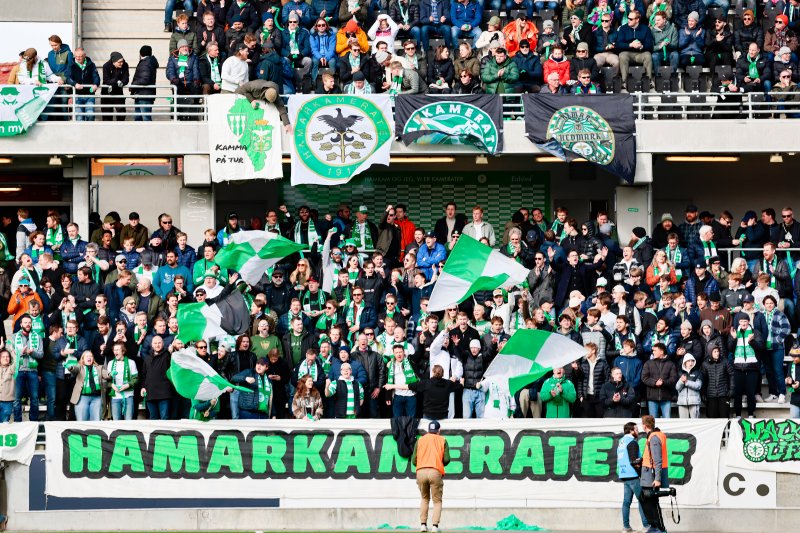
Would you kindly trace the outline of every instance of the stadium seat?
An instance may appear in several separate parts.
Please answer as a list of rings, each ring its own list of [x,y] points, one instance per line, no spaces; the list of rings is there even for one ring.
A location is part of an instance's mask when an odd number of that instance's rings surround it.
[[[717,6],[711,6],[707,8],[707,16],[706,21],[712,21],[719,17],[723,17],[727,18],[727,13],[725,13],[721,7]]]
[[[600,69],[603,77],[603,82],[604,90],[608,93],[619,93],[621,86],[621,79],[615,75],[614,68],[609,66],[605,66]]]
[[[662,94],[660,97],[661,106],[659,108],[658,120],[674,120],[680,118],[680,109],[677,104],[678,96],[673,94],[667,95]],[[665,107],[665,104],[676,104],[673,106]]]
[[[678,86],[677,77],[673,75],[672,70],[670,66],[660,66],[657,71],[655,83],[657,92],[677,92]]]
[[[782,10],[773,4],[769,4],[764,7],[762,26],[765,31],[772,28],[774,24],[774,20],[777,15],[782,13]]]
[[[498,10],[484,10],[483,16],[483,20],[484,26],[492,16],[496,16],[500,17],[500,11]]]
[[[553,10],[549,9],[544,9],[540,11],[538,13],[542,20],[555,20],[555,13]]]
[[[689,94],[689,101],[692,104],[691,108],[694,114],[686,117],[692,119],[710,119],[710,106],[705,105],[699,106],[696,104],[707,104],[708,102],[706,96],[697,94]]]
[[[643,66],[636,65],[629,68],[629,74],[626,85],[626,88],[629,93],[638,92],[649,92],[650,88],[650,79],[645,74],[645,70]]]
[[[429,63],[434,60],[435,50],[440,46],[446,45],[444,39],[440,38],[432,38],[428,40],[427,55],[427,60]],[[458,51],[453,52],[457,55]]]
[[[753,118],[772,118],[772,113],[764,111],[756,111],[765,108],[764,103],[766,100],[765,94],[758,92],[748,93],[753,110]]]
[[[725,74],[733,74],[733,67],[725,65],[719,65],[721,66],[716,66],[713,74],[712,81],[712,90],[719,85],[719,81],[721,77]]]
[[[527,11],[523,9],[513,9],[515,10],[510,10],[509,16],[509,20],[515,20],[521,15],[527,15]]]
[[[685,72],[683,78],[683,83],[684,91],[689,92],[704,92],[707,87],[707,82],[702,72],[703,67],[698,65],[690,65],[685,68]]]

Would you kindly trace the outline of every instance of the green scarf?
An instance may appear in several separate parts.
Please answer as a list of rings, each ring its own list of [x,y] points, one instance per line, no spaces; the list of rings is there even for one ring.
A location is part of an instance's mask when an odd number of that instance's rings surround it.
[[[667,259],[676,265],[682,261],[682,253],[678,245],[672,252],[672,257],[670,247],[668,245],[664,250],[667,256]],[[682,271],[676,268],[676,278],[680,283],[682,276]]]
[[[615,332],[614,336],[614,340],[615,348],[618,352],[622,350],[622,341],[630,339],[636,342],[635,337],[631,331],[623,337],[618,333],[620,332]]]
[[[761,56],[759,55],[752,59],[750,58],[749,53],[746,57],[749,64],[748,67],[748,76],[752,79],[759,79],[760,75],[757,66],[757,62]]]
[[[62,230],[59,225],[56,229],[52,229],[48,228],[46,234],[46,244],[53,248],[54,252],[54,259],[60,260],[60,254],[56,251],[56,247],[60,247],[64,240],[64,235]]]
[[[701,241],[702,247],[703,245],[704,258],[707,261],[709,258],[717,256],[717,251],[714,241]]]
[[[179,78],[184,78],[186,69],[188,66],[188,55],[179,54],[178,58]]]
[[[309,289],[303,292],[301,303],[303,310],[307,312],[311,311],[311,305],[316,304],[320,310],[324,309],[325,303],[327,296],[322,290],[318,290],[316,296],[312,302],[311,297],[311,293]]]
[[[90,395],[92,396],[100,394],[100,374],[94,367],[94,365],[89,365],[84,367],[85,374],[82,391],[82,395]]]
[[[736,329],[736,345],[734,355],[734,362],[737,362],[745,364],[754,363],[758,363],[755,352],[752,346],[748,343],[746,341],[747,336],[753,333],[752,327],[748,326],[747,330]]]
[[[34,353],[39,350],[41,342],[41,338],[32,330],[28,336],[24,335],[20,329],[12,338],[12,345],[14,349],[14,353],[17,355],[16,360],[14,377],[16,378],[21,364],[22,357],[28,358],[27,367],[34,372],[38,367],[38,361],[30,355],[23,355],[25,349],[28,345]]]
[[[130,379],[131,375],[130,372],[129,361],[127,357],[123,357],[123,359],[121,362],[123,365],[123,385],[131,383]],[[118,360],[115,358],[111,363],[111,374],[112,380],[116,381],[115,379],[117,374],[116,367]],[[115,396],[115,392],[112,387],[109,392],[109,396],[111,397]]]
[[[307,238],[309,249],[316,243],[319,241],[319,236],[316,230],[313,220],[309,217],[308,223]],[[295,225],[293,233],[294,237],[294,241],[299,244],[302,244],[301,230],[301,226],[302,222],[298,221]]]
[[[405,356],[401,361],[402,371],[405,378],[405,382],[407,385],[418,381],[418,378],[413,369],[410,363]],[[395,373],[396,361],[393,359],[387,363],[388,377],[388,384],[395,384]]]
[[[44,324],[43,323],[43,319],[41,315],[34,316],[30,315],[32,322],[32,331],[38,334],[42,338],[44,338],[45,332]]]
[[[4,234],[0,233],[0,248],[3,248],[0,251],[0,261],[9,261],[15,258],[10,252],[7,241]]]
[[[514,251],[515,251],[513,246],[510,242],[507,246],[507,252],[511,258],[512,257],[516,262],[521,263],[521,259],[519,256],[515,257],[514,256]]]
[[[289,33],[290,43],[289,41],[290,49],[290,54],[294,56],[299,55],[299,47],[296,38],[297,31],[295,29],[294,31],[290,30]]]
[[[45,67],[43,61],[39,61],[38,64],[38,82],[41,84],[46,84],[48,80],[47,80],[45,71]]]
[[[777,262],[778,264],[777,256],[774,256],[772,260],[768,263],[766,259],[762,259],[762,273],[769,273],[768,267],[772,267],[772,272],[770,280],[769,286],[774,289],[776,288],[777,282],[776,278],[774,274],[777,269]]]
[[[338,318],[337,314],[332,315],[334,316],[329,316],[323,313],[318,319],[316,324],[315,329],[322,331],[327,331],[334,325],[338,322]]]
[[[218,64],[218,58],[210,58],[209,56],[211,78],[213,82],[219,84],[221,81],[221,75],[220,70]]]
[[[774,339],[773,334],[772,322],[775,312],[774,308],[771,312],[765,312],[765,317],[767,325],[767,330],[766,349],[771,351]]]
[[[272,386],[269,378],[265,375],[256,375],[256,377],[258,388],[258,410],[262,412],[268,413],[269,409],[270,398],[272,393]]]
[[[374,249],[371,233],[368,225],[366,222],[362,224],[356,223],[353,230],[352,239],[355,241],[357,249],[362,249],[370,250]],[[362,238],[362,228],[363,230],[363,241]]]
[[[561,242],[566,236],[564,229],[565,225],[556,219],[552,223],[550,228],[556,235],[556,242]]]
[[[402,89],[402,81],[403,79],[402,74],[399,76],[393,76],[389,90],[387,91],[392,97],[400,93]]]
[[[316,363],[309,365],[307,360],[305,358],[298,367],[297,375],[298,379],[306,374],[311,376],[315,382],[317,381],[318,375],[318,368]]]
[[[356,400],[354,379],[352,377],[347,380],[341,378],[335,382],[331,382],[328,390],[331,395],[335,395],[337,392],[339,382],[344,382],[346,387],[346,409],[345,414],[349,417],[353,417],[355,414],[355,405]],[[363,399],[363,388],[360,388],[359,393],[359,401]]]

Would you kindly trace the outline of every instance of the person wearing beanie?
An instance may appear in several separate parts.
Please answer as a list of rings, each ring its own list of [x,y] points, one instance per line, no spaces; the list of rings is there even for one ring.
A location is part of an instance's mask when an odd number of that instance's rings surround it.
[[[299,69],[301,77],[303,81],[303,86],[296,89],[297,94],[301,92],[306,93],[310,92],[310,88],[312,60],[312,52],[310,44],[310,33],[303,25],[303,19],[297,12],[301,10],[295,10],[288,15],[286,25],[281,33],[281,39],[280,54],[290,65],[294,69]],[[308,5],[303,2],[300,3],[308,10]]]
[[[728,352],[733,355],[734,379],[734,392],[733,390],[735,416],[742,417],[742,396],[747,395],[747,410],[749,418],[754,418],[756,405],[756,398],[761,381],[759,356],[764,347],[763,337],[759,331],[752,327],[750,316],[746,313],[740,312],[735,315],[730,336],[728,342]]]
[[[487,30],[482,32],[475,42],[475,47],[479,52],[479,57],[484,57],[489,54],[489,46],[495,43],[500,47],[505,47],[505,36],[501,29],[501,24],[499,16],[492,16],[487,23]]]
[[[755,15],[752,9],[745,9],[741,15],[742,21],[741,25],[734,31],[734,51],[743,55],[747,53],[750,42],[755,42],[759,47],[760,50],[764,45],[764,32],[759,21],[756,20]]]
[[[461,383],[464,388],[462,396],[463,418],[483,418],[484,412],[486,391],[482,389],[484,374],[491,360],[482,353],[482,344],[480,340],[476,339],[472,339],[469,343],[469,353],[463,361],[463,376],[461,379]]]
[[[225,2],[227,11],[226,22],[229,27],[233,26],[234,19],[238,19],[241,23],[244,30],[251,33],[257,33],[261,22],[257,6],[257,2],[246,0],[236,0],[232,2]],[[230,8],[226,6],[230,3]]]
[[[532,40],[527,38],[519,41],[510,40],[507,35],[507,44],[509,48],[509,53],[514,50],[513,59],[517,66],[519,72],[519,76],[517,82],[513,84],[513,90],[518,93],[531,92],[538,92],[541,86],[544,82],[542,66],[539,56],[534,53],[537,41],[535,34]]]
[[[123,88],[129,84],[129,67],[120,52],[111,52],[109,60],[103,65],[102,69],[103,73],[102,80],[103,87],[102,92],[105,95],[113,95],[113,97],[104,99],[104,103],[112,106],[101,112],[103,120],[110,121],[114,120],[123,121],[127,118],[123,115],[126,111],[125,103],[126,99],[124,95]]]
[[[246,369],[230,378],[232,383],[247,388],[250,392],[241,391],[238,396],[239,418],[244,419],[267,419],[271,418],[273,403],[273,390],[272,383],[266,371],[269,364],[268,358],[262,357],[257,360],[254,369]]]
[[[788,17],[784,14],[780,14],[775,17],[773,27],[766,30],[763,52],[769,55],[768,60],[773,60],[776,56],[781,48],[786,46],[793,50],[797,50],[798,46],[798,38],[795,32],[788,28]]]
[[[181,39],[176,43],[177,49],[169,58],[166,69],[166,76],[170,83],[176,87],[176,91],[178,95],[196,95],[200,94],[201,88],[201,79],[198,58],[194,53],[189,43],[186,39]],[[178,105],[187,106],[196,105],[195,98],[177,98]],[[179,116],[179,120],[190,120],[190,115],[187,115],[187,109],[183,108]],[[192,110],[191,114],[195,114],[197,112]]]
[[[344,94],[356,94],[360,95],[367,94],[372,94],[373,92],[372,86],[367,82],[363,72],[359,71],[352,74],[352,82],[347,84],[344,88]]]
[[[727,15],[720,15],[714,19],[713,27],[706,31],[705,54],[706,64],[712,73],[714,72],[717,65],[734,66],[734,61],[732,52],[733,48],[733,34],[727,23]]]
[[[706,60],[704,55],[706,36],[705,31],[699,24],[699,15],[696,11],[692,11],[688,16],[686,25],[678,32],[678,40],[679,62],[682,67],[685,67],[693,65],[702,66]]]
[[[341,25],[336,35],[336,52],[341,58],[349,53],[353,44],[358,44],[362,53],[367,54],[370,48],[367,35],[355,19],[351,17],[346,23]]]
[[[157,60],[153,55],[153,50],[149,45],[144,45],[139,50],[139,62],[136,66],[136,70],[133,74],[133,79],[131,85],[147,86],[156,84],[156,77],[159,65]],[[153,120],[152,113],[153,103],[156,93],[156,89],[132,88],[130,90],[133,97],[133,104],[134,120],[138,122],[148,122]]]
[[[637,226],[633,228],[629,245],[633,250],[634,257],[642,266],[649,266],[652,262],[654,254],[654,249],[646,232],[645,228]]]

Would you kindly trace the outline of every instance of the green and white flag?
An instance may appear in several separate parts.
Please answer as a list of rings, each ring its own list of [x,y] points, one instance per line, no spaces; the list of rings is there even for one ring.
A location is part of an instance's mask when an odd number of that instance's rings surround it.
[[[288,98],[289,115],[294,129],[291,156],[291,184],[341,185],[376,164],[389,165],[394,126],[391,97],[386,94],[372,94],[367,96],[349,95],[322,96],[318,95],[293,95]]]
[[[224,393],[227,387],[246,392],[251,392],[251,389],[235,386],[221,376],[205,362],[197,356],[195,350],[186,348],[173,353],[170,366],[167,372],[167,377],[173,384],[176,390],[182,397],[193,400],[206,401],[217,398]]]
[[[0,137],[20,135],[36,122],[54,94],[58,86],[53,84],[39,86],[29,85],[5,85],[0,88]]]
[[[522,284],[526,279],[529,271],[514,260],[468,236],[462,234],[446,262],[434,286],[428,305],[429,311],[439,311],[465,300],[477,291],[486,290],[493,290],[499,287],[508,288]]]
[[[179,325],[178,339],[185,343],[206,339],[218,338],[227,335],[241,335],[249,330],[249,308],[242,293],[237,290],[231,292],[210,305],[205,302],[178,305],[177,317]]]
[[[584,356],[587,351],[583,346],[562,335],[542,330],[521,329],[516,331],[499,352],[483,376],[498,383],[508,383],[508,387],[512,396],[518,391],[555,368],[559,368],[571,363]]]
[[[242,280],[251,285],[256,284],[267,269],[273,266],[282,259],[294,253],[307,249],[305,245],[299,244],[273,233],[259,230],[251,230],[237,232],[230,236],[228,244],[218,252],[215,260],[221,269],[229,269],[238,272]]]

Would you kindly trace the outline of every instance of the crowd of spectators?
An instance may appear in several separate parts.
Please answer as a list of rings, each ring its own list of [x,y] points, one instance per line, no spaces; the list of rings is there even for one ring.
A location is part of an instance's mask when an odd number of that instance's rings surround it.
[[[710,89],[735,100],[737,93],[763,93],[776,100],[795,102],[799,78],[797,50],[800,3],[793,0],[762,3],[740,0],[729,15],[729,0],[566,0],[562,2],[531,0],[323,0],[278,2],[274,0],[202,0],[195,6],[188,0],[173,21],[176,0],[167,1],[164,31],[171,34],[167,50],[154,50],[149,44],[141,47],[138,58],[125,58],[117,51],[100,67],[80,48],[73,53],[56,34],[50,37],[48,56],[41,58],[33,47],[21,53],[18,71],[10,79],[22,83],[54,83],[74,85],[82,119],[91,120],[95,91],[119,97],[116,108],[104,109],[104,119],[125,118],[118,112],[125,109],[124,88],[130,84],[137,121],[150,119],[155,90],[142,87],[156,84],[159,65],[166,65],[166,78],[187,105],[200,104],[199,96],[232,91],[255,78],[275,83],[282,94],[317,92],[327,94],[509,93],[592,94],[624,91],[677,90],[677,72],[687,70],[685,89],[696,91]],[[708,67],[707,74],[693,67]],[[131,77],[128,65],[136,67]]]
[[[14,328],[0,353],[0,418],[21,420],[23,400],[28,399],[31,420],[38,420],[40,395],[46,399],[46,419],[133,419],[142,400],[152,418],[339,418],[425,415],[429,417],[633,417],[643,407],[655,416],[670,417],[675,403],[682,417],[729,417],[731,401],[736,414],[753,416],[757,402],[787,403],[787,394],[800,386],[800,348],[793,347],[800,279],[796,274],[800,226],[791,209],[750,211],[738,220],[725,210],[717,217],[690,204],[680,221],[665,213],[651,232],[636,226],[630,235],[618,235],[606,212],[580,224],[561,206],[551,222],[540,209],[520,208],[503,227],[493,227],[478,205],[465,214],[451,201],[433,227],[417,227],[406,204],[389,205],[375,216],[365,204],[353,214],[348,204],[332,212],[301,206],[294,212],[284,205],[246,221],[229,212],[224,228],[206,230],[199,248],[187,245],[190,237],[175,227],[169,213],[159,215],[156,230],[147,229],[133,211],[124,225],[117,212],[94,216],[85,233],[52,210],[44,221],[33,221],[24,207],[0,223],[0,293]],[[253,392],[233,391],[215,402],[192,403],[178,396],[167,377],[172,352],[186,347],[179,339],[178,305],[196,302],[215,303],[240,290],[250,306],[251,327],[246,334],[197,340],[190,348],[225,378]],[[526,283],[508,290],[481,291],[442,312],[428,312],[428,300],[451,251],[463,234],[477,239],[530,269]],[[562,334],[587,348],[587,356],[524,387],[511,402],[483,374],[511,335],[524,327]],[[215,262],[216,253],[242,228],[270,231],[307,246],[306,252],[285,258],[251,287]],[[791,417],[800,417],[800,396],[791,394]],[[767,377],[769,396],[761,397],[762,375]]]

